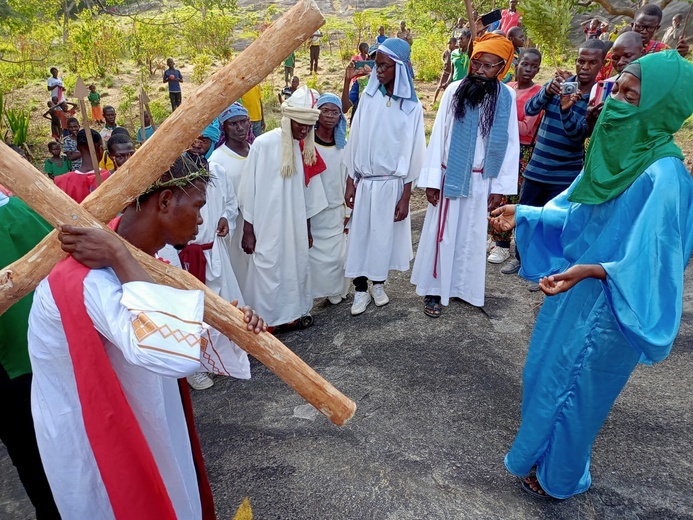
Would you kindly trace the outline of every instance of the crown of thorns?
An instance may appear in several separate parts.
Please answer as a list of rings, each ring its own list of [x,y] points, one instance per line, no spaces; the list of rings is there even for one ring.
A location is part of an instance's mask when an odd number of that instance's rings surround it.
[[[140,199],[145,196],[158,190],[168,188],[177,188],[184,189],[189,186],[198,189],[194,183],[198,180],[204,180],[206,184],[211,182],[213,177],[207,168],[194,169],[196,170],[189,169],[188,165],[184,163],[183,167],[190,170],[186,176],[171,178],[167,180],[163,180],[163,176],[155,182],[145,191],[136,198],[136,203],[139,210]]]

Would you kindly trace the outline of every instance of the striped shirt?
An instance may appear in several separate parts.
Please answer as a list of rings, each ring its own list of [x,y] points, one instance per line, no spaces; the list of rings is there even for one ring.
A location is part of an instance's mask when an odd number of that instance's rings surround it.
[[[529,116],[538,115],[543,109],[545,113],[539,128],[536,144],[529,162],[523,174],[525,178],[538,182],[550,184],[570,184],[577,177],[583,166],[584,154],[584,141],[589,135],[587,124],[585,116],[589,99],[589,91],[582,98],[567,111],[560,110],[560,96],[555,95],[551,96],[547,95],[546,90],[550,82],[542,87],[541,91],[530,99],[525,106],[525,114]],[[577,82],[577,77],[573,76],[566,81]]]

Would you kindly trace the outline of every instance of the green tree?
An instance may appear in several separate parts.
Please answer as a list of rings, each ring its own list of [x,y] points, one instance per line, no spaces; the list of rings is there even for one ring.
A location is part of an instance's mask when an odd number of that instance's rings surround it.
[[[194,56],[201,54],[206,54],[222,60],[223,63],[228,63],[233,55],[233,50],[231,46],[234,40],[234,30],[239,22],[238,17],[220,13],[215,13],[214,16],[210,16],[205,20],[194,17],[187,21],[183,30],[185,41],[189,49],[192,49]]]
[[[68,43],[71,55],[78,71],[86,75],[104,77],[107,72],[118,72],[121,59],[125,51],[125,34],[110,17],[98,16],[95,10],[84,10],[78,16],[78,20],[70,34]]]
[[[182,0],[183,5],[192,8],[200,13],[202,20],[206,20],[208,12],[214,9],[220,10],[222,14],[230,12],[234,12],[238,9],[237,0]]]
[[[558,61],[569,46],[567,36],[570,26],[574,4],[573,0],[522,0],[522,24],[528,36],[537,46],[543,52],[551,55],[556,66]]]
[[[164,61],[168,55],[172,54],[174,49],[175,35],[175,30],[173,26],[160,24],[146,24],[139,21],[134,21],[127,38],[132,58],[139,66],[145,66],[151,76],[154,74],[158,63]]]

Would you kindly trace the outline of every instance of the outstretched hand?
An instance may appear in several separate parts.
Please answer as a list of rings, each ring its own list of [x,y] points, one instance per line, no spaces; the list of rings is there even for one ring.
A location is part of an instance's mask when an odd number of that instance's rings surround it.
[[[565,272],[541,278],[539,282],[540,289],[548,296],[556,295],[567,291],[573,287],[579,282],[587,278],[595,278],[603,280],[606,279],[606,272],[602,266],[598,264],[583,264],[581,265],[575,265],[566,270]]]
[[[511,204],[500,207],[492,211],[490,217],[488,217],[488,221],[495,231],[500,232],[506,232],[515,228],[516,224],[515,216],[516,206],[517,205]]]

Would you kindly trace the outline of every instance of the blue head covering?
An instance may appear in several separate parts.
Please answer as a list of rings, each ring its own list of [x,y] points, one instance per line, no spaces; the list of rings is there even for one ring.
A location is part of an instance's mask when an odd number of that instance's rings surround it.
[[[215,118],[210,125],[201,132],[201,136],[211,139],[212,143],[208,151],[205,156],[206,159],[209,159],[217,144],[221,135],[220,124],[218,118]]]
[[[244,106],[237,102],[235,102],[222,112],[219,118],[219,122],[221,126],[228,120],[234,117],[239,116],[248,116],[248,111]]]
[[[408,114],[412,111],[414,106],[419,102],[414,88],[413,79],[413,69],[410,61],[411,51],[411,47],[405,40],[398,38],[388,38],[378,47],[377,52],[383,54],[391,59],[395,62],[396,69],[395,74],[395,85],[393,91],[393,95],[405,101],[400,105]],[[378,90],[380,84],[377,78],[377,72],[375,66],[371,73],[365,92],[372,97]]]
[[[346,132],[347,122],[343,112],[341,99],[336,95],[332,93],[323,93],[318,99],[316,107],[319,109],[322,105],[329,104],[334,104],[340,109],[340,119],[334,129],[334,135],[335,143],[338,149],[343,149],[346,144]]]

